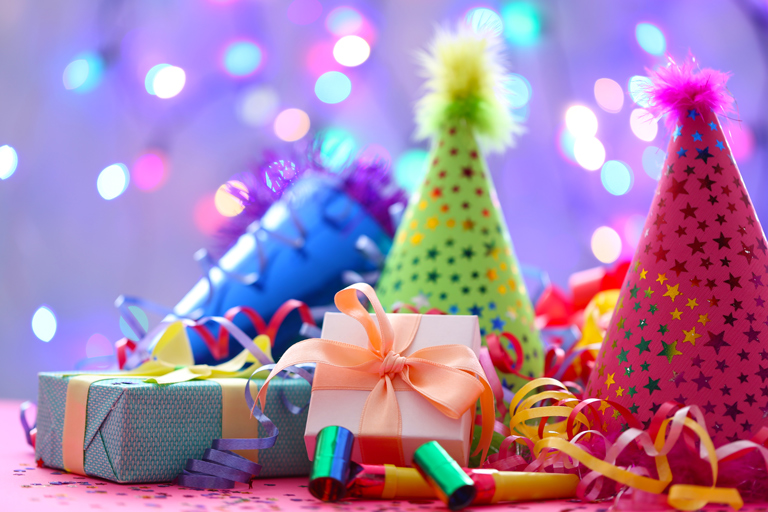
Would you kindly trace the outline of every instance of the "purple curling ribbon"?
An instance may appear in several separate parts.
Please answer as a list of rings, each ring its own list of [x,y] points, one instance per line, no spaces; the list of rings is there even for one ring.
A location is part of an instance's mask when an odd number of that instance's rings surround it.
[[[24,401],[20,406],[20,420],[27,442],[31,447],[35,448],[35,443],[33,439],[33,435],[36,430],[36,417],[33,421],[31,427],[28,421],[26,411],[32,407],[36,407],[36,403],[32,401]]]
[[[275,368],[273,364],[266,364],[255,370],[249,378],[245,388],[245,400],[254,417],[266,430],[266,438],[215,439],[212,444],[212,448],[206,450],[202,460],[189,459],[182,473],[176,479],[177,484],[186,487],[204,489],[233,489],[236,482],[248,483],[260,473],[261,465],[248,460],[232,452],[232,450],[261,450],[270,448],[274,445],[279,434],[279,430],[257,405],[251,395],[250,384],[255,374]],[[285,377],[289,372],[305,379],[311,386],[313,378],[312,366],[288,366],[280,375]],[[307,406],[299,407],[289,402],[281,392],[281,401],[288,411],[296,415],[301,414]]]
[[[272,362],[253,342],[253,340],[232,322],[223,317],[214,316],[212,317],[204,317],[196,321],[185,319],[180,320],[186,326],[192,326],[195,322],[200,323],[214,322],[229,331],[230,335],[246,349],[254,355],[257,360],[263,364],[268,364]],[[136,346],[132,354],[128,359],[125,366],[126,369],[132,369],[137,367],[145,361],[151,359],[151,354],[154,344],[167,327],[179,320],[174,319],[164,321],[148,332]]]
[[[562,377],[566,370],[571,366],[572,362],[584,352],[590,350],[598,350],[602,347],[600,343],[596,343],[594,344],[588,345],[574,350],[568,354],[568,355],[560,366],[560,367],[553,377],[558,380],[562,380]]]
[[[202,460],[188,459],[185,469],[176,479],[178,485],[191,488],[206,489],[229,489],[234,488],[236,482],[248,483],[260,473],[261,465],[248,460],[241,456],[227,450],[219,450],[212,448],[206,450]]]
[[[115,355],[108,355],[106,356],[100,356],[81,359],[75,363],[74,368],[76,371],[93,370],[100,370],[109,369],[115,367],[117,363],[117,359]]]

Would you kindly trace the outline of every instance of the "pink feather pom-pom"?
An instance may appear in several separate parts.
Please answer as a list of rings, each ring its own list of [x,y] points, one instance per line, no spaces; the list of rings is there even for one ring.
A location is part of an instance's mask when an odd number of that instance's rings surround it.
[[[666,123],[668,128],[673,129],[679,117],[687,114],[689,109],[705,110],[709,109],[722,114],[733,112],[733,98],[727,89],[725,84],[732,74],[711,69],[698,70],[690,56],[684,63],[678,64],[671,60],[669,64],[655,71],[648,71],[652,84],[644,91],[648,94],[649,104],[648,110],[657,117],[667,114]]]

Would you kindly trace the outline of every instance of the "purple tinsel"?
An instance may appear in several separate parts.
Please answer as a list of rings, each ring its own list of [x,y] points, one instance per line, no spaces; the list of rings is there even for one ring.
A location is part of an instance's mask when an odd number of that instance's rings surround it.
[[[280,158],[272,152],[265,153],[263,162],[249,170],[234,176],[227,185],[227,191],[245,206],[242,212],[229,220],[217,235],[222,253],[234,244],[252,222],[261,218],[273,203],[279,200],[286,191],[309,170],[314,174],[326,175],[340,181],[341,188],[361,205],[374,218],[388,235],[393,236],[396,228],[390,214],[390,207],[399,203],[404,205],[408,199],[406,193],[396,185],[390,172],[388,163],[384,160],[358,157],[345,163],[339,168],[330,168],[324,164],[320,151],[324,139],[320,136],[307,150],[289,160]],[[236,181],[245,185],[245,191],[231,184]]]
[[[671,60],[668,66],[662,67],[655,71],[649,71],[652,84],[645,91],[649,97],[649,110],[655,117],[671,113],[675,115],[668,115],[665,122],[669,129],[674,129],[679,116],[684,116],[690,108],[712,110],[719,114],[733,112],[733,98],[727,89],[726,84],[731,74],[710,69],[698,70],[691,56],[684,63],[678,64]]]

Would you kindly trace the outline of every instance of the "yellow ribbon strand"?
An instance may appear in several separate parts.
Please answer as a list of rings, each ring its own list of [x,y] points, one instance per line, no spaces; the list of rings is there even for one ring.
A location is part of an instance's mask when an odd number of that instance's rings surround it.
[[[510,430],[535,442],[533,453],[537,460],[532,466],[541,470],[558,461],[562,453],[578,464],[582,464],[597,474],[629,487],[654,494],[660,494],[668,490],[667,503],[676,509],[690,511],[699,509],[710,503],[727,504],[737,510],[743,506],[743,501],[737,489],[717,487],[718,471],[718,458],[714,444],[707,431],[700,411],[695,407],[685,407],[676,411],[673,416],[662,421],[655,439],[651,439],[647,431],[631,428],[622,433],[608,452],[605,460],[595,457],[570,439],[580,432],[590,434],[601,430],[593,430],[586,415],[579,412],[573,419],[573,431],[568,435],[566,421],[547,423],[543,430],[543,439],[539,435],[540,422],[553,418],[570,418],[574,413],[574,409],[582,403],[559,381],[549,378],[541,378],[529,382],[516,393],[510,404]],[[679,438],[684,428],[694,433],[700,441],[700,456],[709,462],[713,477],[714,486],[706,486],[679,484],[671,485],[673,474],[666,455]],[[655,462],[658,478],[638,474],[614,463],[623,448],[632,443],[638,443]],[[541,402],[556,400],[556,405],[535,406]],[[540,387],[553,387],[557,389],[533,393]],[[604,400],[597,400],[594,405],[601,403],[606,404]],[[565,467],[572,467],[568,461]]]
[[[244,350],[229,361],[215,366],[203,365],[196,365],[180,368],[157,377],[147,378],[144,382],[162,384],[171,384],[196,380],[232,378],[248,378],[261,364],[248,350]],[[271,358],[271,354],[269,350],[270,340],[266,335],[259,335],[254,341],[257,346]],[[268,375],[268,371],[263,371],[264,376]]]

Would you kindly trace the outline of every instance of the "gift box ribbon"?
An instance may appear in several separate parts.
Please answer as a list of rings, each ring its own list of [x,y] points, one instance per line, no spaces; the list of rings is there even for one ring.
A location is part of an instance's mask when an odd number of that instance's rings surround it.
[[[335,371],[323,373],[333,375],[333,382],[326,383],[336,389],[362,389],[370,391],[362,411],[357,439],[364,459],[372,463],[393,461],[392,453],[396,454],[398,464],[404,465],[401,437],[402,431],[402,420],[395,390],[408,389],[420,394],[442,413],[452,419],[459,419],[480,400],[482,416],[482,434],[474,455],[481,451],[484,460],[491,442],[494,421],[493,394],[476,354],[468,347],[456,344],[434,346],[421,349],[407,356],[402,355],[411,344],[419,327],[421,315],[386,315],[372,287],[363,282],[349,286],[335,295],[335,303],[339,310],[357,320],[365,329],[369,344],[365,348],[333,340],[311,339],[300,342],[288,349],[267,378],[257,397],[257,404],[265,405],[270,380],[286,367],[313,362],[333,366]],[[368,298],[375,312],[376,322],[359,301],[358,290]],[[316,389],[327,386],[316,378],[312,387]]]
[[[249,379],[245,379],[257,364],[272,363],[269,337],[262,335],[253,340],[233,324],[224,318],[212,318],[233,335],[246,349],[233,359],[217,366],[199,365],[180,367],[161,359],[150,360],[133,370],[110,373],[88,374],[73,374],[68,380],[62,441],[63,466],[67,472],[85,475],[84,462],[86,447],[87,406],[90,386],[96,381],[126,377],[145,378],[145,382],[164,385],[195,380],[211,380],[220,385],[222,392],[222,438],[218,444],[223,443],[222,449],[244,450],[248,458],[257,463],[259,449],[272,447],[278,431],[271,432],[268,438],[258,439],[257,425],[248,420],[255,415],[261,423],[270,421],[260,411],[256,412],[243,404],[243,395],[247,394],[246,403],[250,403]],[[171,361],[182,357],[190,348],[181,321],[169,325],[157,344]],[[247,368],[241,369],[246,363],[251,363]]]

